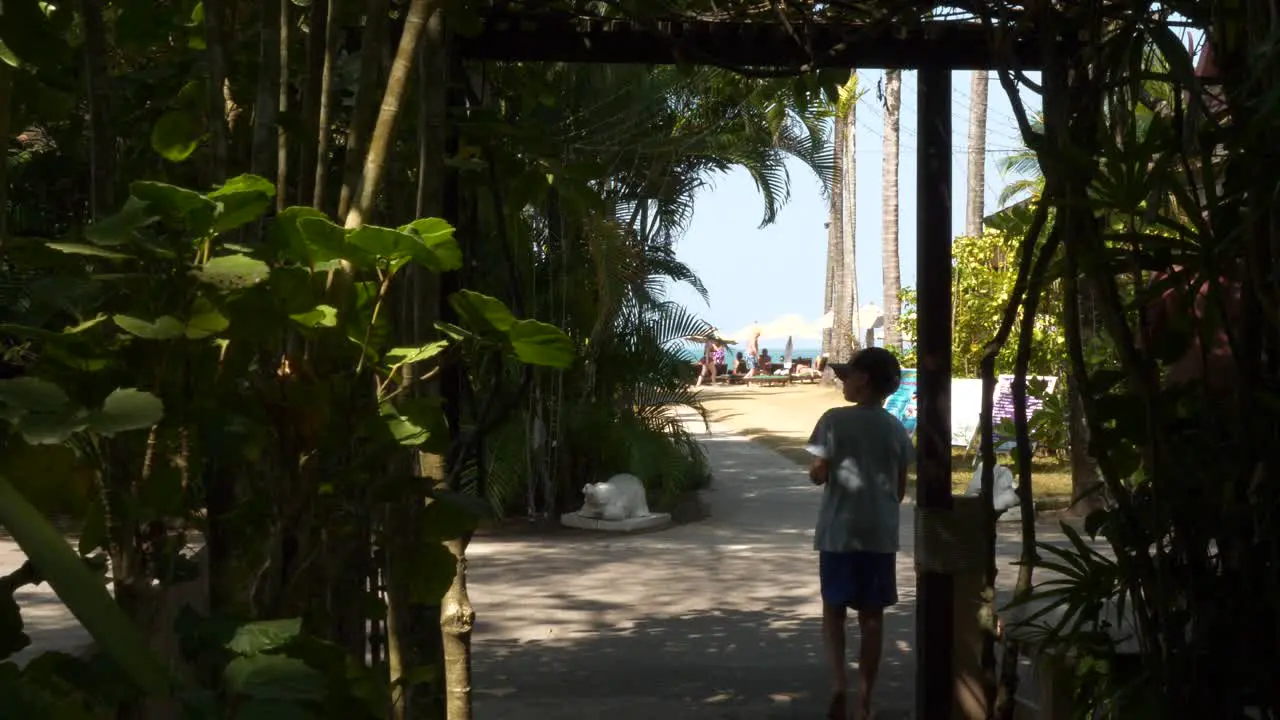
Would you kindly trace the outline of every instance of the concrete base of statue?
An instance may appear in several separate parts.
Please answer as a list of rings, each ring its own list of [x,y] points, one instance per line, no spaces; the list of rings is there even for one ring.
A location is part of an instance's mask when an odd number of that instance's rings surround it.
[[[653,513],[621,520],[607,520],[595,517],[585,516],[580,512],[569,512],[561,515],[561,524],[567,527],[599,531],[623,533],[657,529],[672,524],[671,516],[666,513]]]

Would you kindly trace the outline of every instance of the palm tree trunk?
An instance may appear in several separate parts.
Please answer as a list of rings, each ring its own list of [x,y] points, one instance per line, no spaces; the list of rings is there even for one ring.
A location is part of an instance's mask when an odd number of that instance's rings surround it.
[[[846,362],[850,348],[851,330],[847,279],[850,269],[847,265],[844,232],[844,158],[847,135],[847,118],[843,112],[837,112],[834,122],[834,156],[835,160],[829,210],[828,232],[829,250],[828,263],[838,269],[834,276],[832,299],[833,323],[829,352],[833,362]]]
[[[986,70],[974,72],[971,83],[971,99],[969,123],[967,188],[966,217],[966,235],[976,237],[982,234],[984,210],[985,182],[986,134],[988,107],[988,92],[989,76]]]
[[[839,255],[833,254],[832,241],[833,235],[828,222],[827,226],[828,236],[828,247],[824,291],[824,304],[823,308],[824,316],[828,313],[832,313],[834,308],[834,294],[837,275],[836,270],[836,265]],[[821,344],[821,352],[825,354],[832,353],[832,327],[824,327],[822,331]]]
[[[844,151],[841,170],[843,182],[842,188],[843,202],[843,260],[845,269],[844,280],[844,290],[850,314],[850,340],[853,347],[862,345],[860,323],[856,255],[856,125],[857,97],[855,93],[848,106],[845,133]]]
[[[898,185],[901,95],[901,70],[886,70],[885,75],[885,89],[883,183],[883,206],[882,227],[883,243],[882,258],[883,270],[885,347],[901,350],[902,342],[899,320],[901,284],[898,247],[899,221]]]

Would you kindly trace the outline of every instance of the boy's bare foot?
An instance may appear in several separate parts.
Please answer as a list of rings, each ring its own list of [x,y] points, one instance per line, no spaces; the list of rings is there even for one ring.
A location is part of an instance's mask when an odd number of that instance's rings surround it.
[[[873,712],[869,704],[859,703],[857,714],[854,716],[856,720],[873,720]]]
[[[847,694],[842,691],[833,694],[829,704],[826,716],[827,720],[848,720]]]

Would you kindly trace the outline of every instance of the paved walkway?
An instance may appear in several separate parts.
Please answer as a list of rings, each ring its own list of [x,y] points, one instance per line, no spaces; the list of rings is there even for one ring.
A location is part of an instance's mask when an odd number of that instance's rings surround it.
[[[705,494],[711,513],[707,520],[642,535],[618,536],[569,531],[548,536],[479,538],[470,550],[470,589],[478,616],[474,668],[477,717],[507,720],[559,719],[818,718],[828,689],[821,658],[816,564],[810,534],[820,495],[794,463],[763,447],[727,433],[714,432],[703,441],[714,472],[713,488]],[[903,550],[899,562],[900,603],[887,616],[886,649],[877,698],[883,720],[909,717],[913,694],[914,576],[911,553],[912,509],[903,506]],[[17,594],[34,644],[23,656],[50,649],[72,648],[87,641],[82,629],[45,586]],[[1002,585],[1011,584],[1018,538],[1009,530],[1001,537],[1000,556]],[[24,558],[8,539],[0,541],[0,574],[16,568]],[[1041,538],[1052,541],[1055,534],[1045,526]]]
[[[829,685],[821,656],[820,605],[811,533],[820,494],[793,462],[737,436],[716,432],[704,441],[714,472],[710,519],[645,535],[626,537],[574,534],[523,539],[484,539],[471,546],[470,587],[478,618],[474,649],[477,717],[510,719],[597,718],[609,720],[707,718],[821,718]],[[903,506],[903,549],[899,561],[900,604],[886,615],[886,651],[876,698],[884,720],[909,717],[914,695],[913,637],[915,604],[912,507]],[[1012,585],[1018,536],[1003,532],[999,548],[1003,585]]]

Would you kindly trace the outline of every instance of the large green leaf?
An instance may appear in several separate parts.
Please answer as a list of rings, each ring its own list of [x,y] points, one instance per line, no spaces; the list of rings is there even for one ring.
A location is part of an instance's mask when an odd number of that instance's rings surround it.
[[[244,193],[252,193],[268,198],[274,198],[276,194],[276,185],[262,176],[246,173],[229,179],[219,187],[209,193],[210,198],[217,199],[232,195]]]
[[[116,246],[128,243],[136,237],[137,231],[155,222],[158,218],[143,200],[130,196],[119,212],[92,223],[85,229],[85,238],[95,244],[107,246]]]
[[[13,68],[17,68],[21,67],[21,61],[8,47],[1,39],[0,42],[0,62],[1,62]]]
[[[130,184],[130,195],[147,203],[148,208],[172,220],[182,221],[188,232],[195,235],[202,235],[210,230],[218,206],[209,198],[192,190],[165,183],[153,181],[136,181]]]
[[[100,578],[89,569],[56,529],[4,478],[0,476],[0,524],[5,527],[24,553],[40,570],[43,578],[54,590],[59,598],[94,639],[99,649],[113,659],[119,668],[146,694],[159,698],[169,694],[171,678],[143,635],[135,628],[108,593]]]
[[[365,225],[351,231],[347,238],[348,244],[377,259],[394,262],[412,259],[422,246],[418,239],[412,234],[395,229],[371,225]]]
[[[270,274],[270,267],[263,261],[241,254],[214,257],[193,273],[199,280],[225,290],[234,290],[252,287],[266,280]]]
[[[48,342],[66,341],[87,330],[100,324],[110,317],[102,315],[90,320],[57,332],[31,326],[8,323],[0,323],[0,333],[5,333],[18,338],[37,339]]]
[[[415,255],[416,260],[432,271],[440,273],[461,269],[463,260],[461,248],[454,237],[454,228],[445,221],[437,218],[427,218],[417,220],[399,229],[417,236],[426,252],[420,252]]]
[[[130,388],[120,388],[108,395],[101,409],[90,414],[89,425],[93,431],[106,435],[152,427],[163,418],[164,408],[162,401],[152,393]]]
[[[554,326],[534,320],[519,320],[509,329],[509,340],[516,355],[523,363],[559,368],[567,368],[573,363],[575,356],[575,346],[572,340],[562,331]]]
[[[38,0],[5,0],[0,6],[0,40],[6,45],[10,55],[29,65],[51,69],[63,66],[70,58],[70,50],[65,40],[56,30],[54,24]]]
[[[336,327],[339,317],[339,311],[331,306],[322,304],[302,313],[291,314],[290,318],[307,328],[326,327]]]
[[[342,318],[344,330],[349,340],[360,348],[363,355],[372,361],[377,361],[380,356],[380,352],[391,333],[389,313],[377,311],[382,289],[381,283],[374,281],[361,281],[352,283],[351,288],[354,301],[354,312],[344,314]]]
[[[460,290],[449,297],[449,301],[465,325],[476,331],[492,335],[497,334],[505,336],[516,322],[516,318],[502,301],[490,296],[468,290]]]
[[[227,644],[227,648],[240,655],[254,655],[276,649],[288,643],[298,636],[301,631],[301,618],[286,619],[252,622],[240,626]]]
[[[391,364],[392,371],[404,365],[429,360],[447,349],[449,344],[447,341],[435,341],[419,347],[406,347],[392,348],[384,355],[384,359]]]
[[[347,253],[346,241],[347,231],[322,215],[316,216],[300,214],[296,221],[302,256],[297,260],[307,263],[317,270],[327,270],[336,267],[338,261],[345,259]]]
[[[19,415],[31,412],[54,412],[62,410],[71,404],[70,398],[62,388],[52,382],[34,377],[19,377],[0,380],[0,404],[11,406],[19,410]]]
[[[35,412],[25,414],[15,422],[15,426],[27,443],[35,445],[52,445],[66,442],[77,433],[89,427],[89,412],[80,406],[69,405],[64,408],[50,412]]]
[[[229,663],[224,673],[226,690],[232,694],[264,700],[287,700],[302,701],[323,699],[326,693],[326,677],[300,660],[282,655],[258,654],[238,657]]]
[[[162,316],[151,322],[135,317],[124,315],[116,315],[111,318],[121,329],[133,335],[144,339],[157,340],[167,340],[182,337],[186,334],[186,326],[178,319],[168,315]]]
[[[425,452],[441,452],[449,447],[449,427],[439,398],[422,397],[403,399],[396,404],[384,403],[380,411],[382,419],[386,425],[394,441],[401,445],[412,447],[417,447]]]
[[[135,259],[132,255],[118,252],[94,245],[75,243],[49,242],[45,244],[48,248],[68,254],[88,256],[116,260],[124,260]]]
[[[167,160],[177,163],[185,161],[198,147],[203,136],[203,132],[199,120],[186,111],[179,109],[169,111],[160,117],[152,129],[150,140],[152,149]]]
[[[315,232],[325,232],[333,239],[320,245],[333,249],[327,254],[331,257],[323,258],[319,261],[337,258],[345,236],[343,230],[330,222],[324,213],[314,208],[303,206],[290,206],[279,212],[271,222],[268,232],[268,240],[274,251],[279,257],[302,264],[311,265],[317,261],[311,248],[312,240],[301,228],[301,222],[304,218],[321,224]],[[325,223],[332,226],[332,232],[324,227]]]
[[[214,222],[214,231],[221,233],[257,220],[272,206],[276,193],[274,184],[260,176],[245,174],[231,179],[208,195],[220,206]]]
[[[198,299],[193,305],[192,312],[187,321],[185,332],[187,338],[194,339],[201,339],[215,335],[224,331],[230,326],[230,321],[216,308],[206,300]]]

